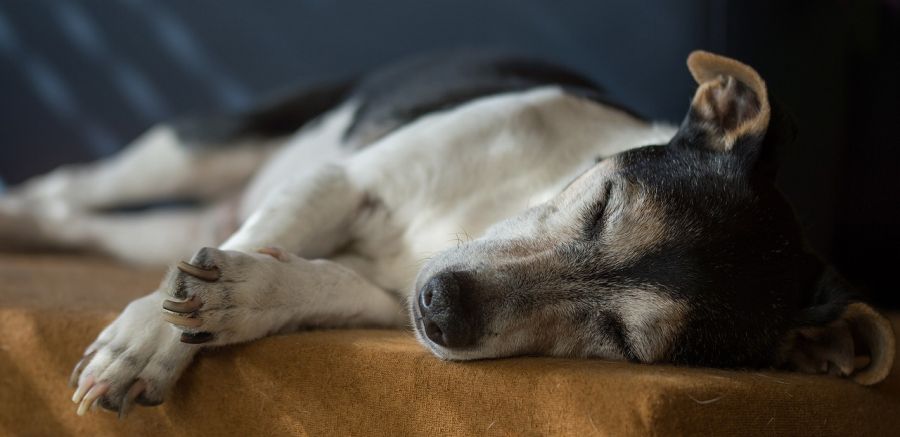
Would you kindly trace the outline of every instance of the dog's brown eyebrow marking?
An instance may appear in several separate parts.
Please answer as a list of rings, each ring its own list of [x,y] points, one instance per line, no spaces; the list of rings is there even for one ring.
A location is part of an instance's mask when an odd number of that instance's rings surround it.
[[[658,202],[642,188],[642,184],[631,182],[623,178],[616,186],[615,196],[618,200],[607,208],[608,221],[605,232],[598,236],[604,244],[604,254],[607,259],[617,265],[623,265],[635,259],[655,245],[661,244],[669,238],[665,221],[665,212]]]

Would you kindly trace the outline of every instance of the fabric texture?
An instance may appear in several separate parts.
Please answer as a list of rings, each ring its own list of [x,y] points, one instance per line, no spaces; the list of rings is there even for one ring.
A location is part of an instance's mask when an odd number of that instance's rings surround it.
[[[410,332],[383,330],[342,330],[302,332],[202,352],[163,405],[151,408],[137,407],[124,422],[102,410],[77,418],[66,379],[84,349],[130,300],[150,291],[159,283],[162,271],[130,269],[101,259],[72,255],[1,255],[0,260],[0,435],[217,435],[792,435],[898,435],[900,431],[900,372],[896,367],[889,379],[876,387],[864,387],[837,378],[768,371],[732,371],[586,360],[531,357],[463,363],[441,362],[416,343]],[[893,316],[896,331],[900,317]]]

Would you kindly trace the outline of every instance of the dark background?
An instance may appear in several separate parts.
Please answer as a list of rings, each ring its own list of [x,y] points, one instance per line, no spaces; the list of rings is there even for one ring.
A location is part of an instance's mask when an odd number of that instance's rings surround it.
[[[794,204],[814,247],[880,304],[900,307],[900,292],[895,284],[900,238],[900,185],[895,178],[900,158],[900,0],[611,1],[463,0],[392,0],[388,2],[324,0],[119,0],[1,0],[0,15],[0,183],[13,184],[63,163],[84,161],[111,154],[155,122],[190,113],[246,108],[261,97],[296,83],[343,77],[403,56],[432,49],[466,46],[499,46],[542,56],[577,68],[608,88],[618,99],[650,118],[679,122],[695,87],[683,63],[689,51],[700,48],[736,57],[756,67],[799,122],[800,138],[792,149],[780,151],[783,161],[779,184]]]

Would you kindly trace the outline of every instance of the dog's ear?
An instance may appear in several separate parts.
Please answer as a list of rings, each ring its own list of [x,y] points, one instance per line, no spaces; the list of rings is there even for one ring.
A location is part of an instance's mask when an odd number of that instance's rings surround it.
[[[698,86],[687,115],[671,144],[677,147],[698,148],[730,155],[740,158],[753,168],[764,150],[763,144],[769,130],[773,112],[766,84],[754,69],[736,60],[702,51],[695,51],[687,58],[688,67]],[[783,135],[779,126],[778,138],[769,138],[781,142],[794,134]]]
[[[819,281],[817,293],[818,302],[804,311],[797,321],[797,327],[791,330],[786,337],[779,354],[778,362],[781,366],[808,373],[825,373],[849,378],[862,385],[872,385],[883,381],[892,369],[895,350],[895,338],[890,322],[867,304],[853,300],[845,282],[832,270],[828,269]]]

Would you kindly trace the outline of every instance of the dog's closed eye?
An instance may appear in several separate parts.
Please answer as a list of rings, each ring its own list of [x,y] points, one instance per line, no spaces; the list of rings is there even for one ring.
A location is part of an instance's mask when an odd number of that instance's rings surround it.
[[[602,195],[592,206],[589,210],[588,215],[585,221],[586,225],[585,232],[586,238],[590,240],[597,239],[602,235],[607,219],[608,204],[611,197],[613,186],[612,181],[607,181],[604,186]]]

